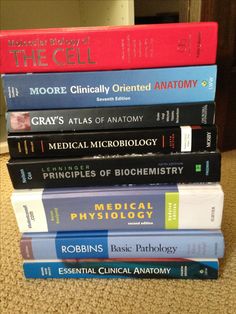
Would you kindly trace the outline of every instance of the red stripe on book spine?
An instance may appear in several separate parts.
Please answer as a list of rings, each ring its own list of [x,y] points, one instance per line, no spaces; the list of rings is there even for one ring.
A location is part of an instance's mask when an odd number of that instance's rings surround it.
[[[44,145],[42,140],[40,141],[41,147],[41,151],[44,152]]]

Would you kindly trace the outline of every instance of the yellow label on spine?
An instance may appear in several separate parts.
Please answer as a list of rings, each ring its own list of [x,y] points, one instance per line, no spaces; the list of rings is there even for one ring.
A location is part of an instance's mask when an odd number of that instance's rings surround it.
[[[165,193],[165,229],[178,229],[179,208],[179,193],[177,192],[172,192],[170,193]]]

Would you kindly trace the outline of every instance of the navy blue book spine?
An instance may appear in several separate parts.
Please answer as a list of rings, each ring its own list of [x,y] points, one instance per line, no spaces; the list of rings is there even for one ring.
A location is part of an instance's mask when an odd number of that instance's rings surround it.
[[[134,70],[103,71],[89,72],[40,73],[26,74],[7,74],[2,76],[6,101],[8,110],[25,110],[71,108],[124,106],[140,105],[203,102],[215,101],[216,79],[217,68],[215,64],[208,66],[181,67],[171,68],[158,68]]]

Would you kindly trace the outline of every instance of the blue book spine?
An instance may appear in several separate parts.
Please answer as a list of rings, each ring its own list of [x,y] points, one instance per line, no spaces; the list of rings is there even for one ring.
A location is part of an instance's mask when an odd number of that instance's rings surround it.
[[[21,252],[24,259],[46,260],[55,259],[112,258],[192,258],[196,257],[203,258],[218,258],[223,257],[224,251],[224,240],[221,231],[180,231],[157,231],[147,232],[143,231],[131,232],[109,232],[105,231],[87,232],[70,232],[23,234],[21,241]]]
[[[121,106],[181,103],[185,103],[214,101],[215,97],[217,68],[214,64],[210,66],[180,67],[174,68],[163,68],[135,70],[80,72],[48,73],[20,74],[7,74],[2,76],[5,94],[8,110],[25,110],[92,107]]]
[[[62,261],[60,260],[44,262],[46,261],[26,261],[23,265],[24,273],[26,278],[73,278],[77,279],[82,278],[122,278],[126,279],[131,278],[141,279],[150,278],[165,278],[188,279],[217,279],[219,266],[217,259],[207,260],[198,260],[171,259],[167,260],[112,260],[92,261],[88,260],[84,261]]]

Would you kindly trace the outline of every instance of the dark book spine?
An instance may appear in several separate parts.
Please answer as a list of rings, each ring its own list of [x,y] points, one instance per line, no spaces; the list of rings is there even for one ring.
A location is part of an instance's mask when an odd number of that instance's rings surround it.
[[[21,112],[19,111],[7,112],[7,128],[9,133],[49,132],[97,130],[141,128],[168,127],[190,125],[205,125],[214,123],[215,111],[215,105],[212,101],[208,103],[195,103],[173,104],[168,104],[147,106],[133,106],[113,107],[93,108],[50,110],[45,110],[27,111]]]
[[[129,184],[145,184],[168,183],[214,182],[220,181],[220,153],[216,152],[206,153],[192,153],[160,154],[132,155],[105,157],[49,159],[26,159],[10,160],[8,163],[8,169],[14,188],[18,189],[35,188],[51,188],[81,186],[103,186]]]
[[[8,138],[8,143],[10,154],[12,158],[53,157],[75,156],[79,157],[101,155],[131,154],[156,153],[166,153],[204,151],[212,151],[216,150],[216,137],[217,133],[215,125],[209,126],[190,127],[186,126],[182,127],[164,128],[130,130],[116,131],[73,133],[60,133],[11,135]]]

